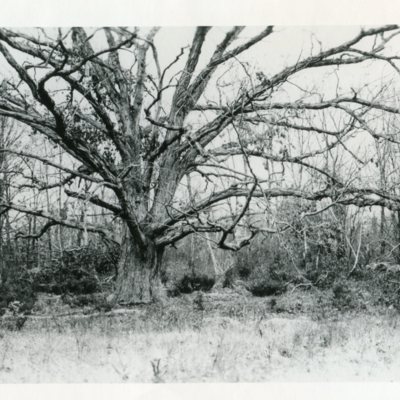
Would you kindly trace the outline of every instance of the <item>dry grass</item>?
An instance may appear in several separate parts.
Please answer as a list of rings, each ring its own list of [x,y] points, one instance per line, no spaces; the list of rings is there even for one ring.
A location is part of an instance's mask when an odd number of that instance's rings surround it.
[[[266,300],[240,297],[240,301],[236,298],[215,295],[207,298],[204,311],[198,310],[190,297],[177,300],[167,307],[156,306],[140,308],[126,315],[103,316],[79,318],[32,319],[18,332],[2,331],[0,342],[0,382],[221,382],[289,381],[398,380],[400,376],[400,315],[386,311],[379,315],[366,311],[362,313],[328,315],[319,313],[287,314],[274,314],[269,311]]]

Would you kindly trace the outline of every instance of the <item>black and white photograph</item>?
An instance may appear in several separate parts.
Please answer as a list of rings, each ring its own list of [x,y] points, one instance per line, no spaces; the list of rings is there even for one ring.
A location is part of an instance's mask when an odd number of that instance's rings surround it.
[[[400,378],[400,24],[270,24],[266,13],[265,24],[225,25],[188,24],[184,26],[136,24],[0,26],[0,383],[149,383],[397,382]]]

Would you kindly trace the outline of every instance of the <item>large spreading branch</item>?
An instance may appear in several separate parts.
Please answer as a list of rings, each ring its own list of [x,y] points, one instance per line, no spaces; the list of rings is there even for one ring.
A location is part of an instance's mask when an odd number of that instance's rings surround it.
[[[44,234],[51,226],[58,225],[78,230],[96,233],[101,235],[108,240],[116,242],[112,237],[112,232],[108,230],[103,227],[88,223],[83,224],[76,220],[68,219],[64,219],[51,213],[47,212],[42,209],[31,209],[16,203],[8,202],[4,202],[0,200],[0,206],[6,210],[14,210],[21,213],[31,215],[49,220],[51,223],[46,224],[41,230],[41,234]],[[18,236],[22,237],[27,236],[19,232]]]
[[[321,51],[318,55],[308,57],[291,66],[284,69],[270,78],[262,79],[260,83],[249,90],[244,90],[242,94],[229,106],[222,107],[213,105],[199,106],[194,105],[193,110],[203,111],[210,110],[220,111],[219,115],[192,134],[193,141],[197,141],[204,147],[217,137],[230,124],[238,117],[246,113],[253,113],[261,110],[284,109],[303,109],[322,110],[330,107],[334,107],[343,102],[349,102],[389,112],[397,112],[396,108],[387,106],[374,102],[370,102],[357,98],[357,96],[339,98],[328,101],[315,104],[299,102],[285,103],[262,102],[270,98],[274,88],[278,88],[282,84],[286,82],[291,76],[312,68],[332,66],[336,66],[361,63],[371,59],[367,56],[350,58],[340,57],[364,38],[372,37],[387,32],[398,32],[399,27],[396,25],[389,25],[383,27],[362,31],[351,40],[340,45],[325,51]],[[197,156],[196,151],[190,149],[189,143],[183,143],[179,151],[184,152],[189,150],[191,159]]]
[[[234,186],[224,190],[213,194],[203,201],[199,201],[188,209],[177,214],[170,219],[165,221],[156,228],[160,233],[157,239],[157,243],[161,246],[172,244],[186,236],[192,233],[199,232],[222,232],[225,237],[227,229],[220,225],[197,217],[202,212],[204,212],[212,206],[232,198],[246,198],[246,205],[251,199],[258,198],[297,198],[312,201],[320,201],[328,199],[332,200],[334,204],[362,207],[380,206],[395,211],[400,211],[400,196],[390,195],[381,191],[370,188],[350,188],[340,191],[333,189],[327,189],[315,192],[309,192],[293,188],[274,188],[259,190],[252,190],[253,186],[249,189]],[[250,230],[250,237],[243,242],[241,246],[245,245],[258,231],[262,231],[264,227],[257,227],[253,226]],[[238,247],[229,245],[224,248],[236,251]]]

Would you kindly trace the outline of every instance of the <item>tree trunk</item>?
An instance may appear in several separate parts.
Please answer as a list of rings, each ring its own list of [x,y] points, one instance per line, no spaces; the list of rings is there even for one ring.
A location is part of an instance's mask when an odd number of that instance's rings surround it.
[[[393,223],[395,232],[395,236],[396,244],[398,247],[396,248],[395,255],[396,263],[399,264],[400,264],[400,211],[396,211],[393,215]]]
[[[113,298],[114,302],[120,304],[133,304],[148,303],[162,301],[166,298],[166,293],[161,280],[161,265],[163,254],[163,249],[157,248],[151,241],[144,250],[138,248],[127,229],[128,228],[124,228],[123,240],[121,244],[121,254],[118,266],[118,271],[116,283],[116,289]]]
[[[385,232],[386,219],[385,214],[385,208],[381,206],[380,230],[380,238],[381,242],[380,249],[380,254],[382,258],[384,256],[386,251]]]

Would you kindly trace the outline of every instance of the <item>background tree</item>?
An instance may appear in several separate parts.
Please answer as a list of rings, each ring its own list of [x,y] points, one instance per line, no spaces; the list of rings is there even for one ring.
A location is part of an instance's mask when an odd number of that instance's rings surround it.
[[[0,284],[3,282],[6,265],[10,260],[11,254],[11,232],[10,219],[8,213],[8,209],[5,207],[0,207]],[[5,153],[0,153],[0,198],[10,201],[11,196],[10,185],[12,172],[15,171],[15,165],[13,165],[11,158]],[[2,116],[0,119],[0,148],[4,148],[12,146],[18,140],[18,136],[15,131],[15,123],[11,120]]]

